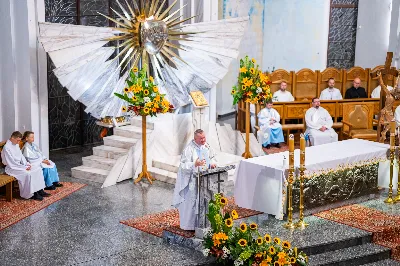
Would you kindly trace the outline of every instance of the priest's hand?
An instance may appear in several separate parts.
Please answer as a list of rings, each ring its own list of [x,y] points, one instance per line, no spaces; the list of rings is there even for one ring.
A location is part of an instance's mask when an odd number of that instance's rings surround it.
[[[211,169],[213,169],[217,167],[217,165],[216,164],[212,164],[210,165]]]
[[[50,165],[50,162],[46,159],[45,161],[44,159],[42,163],[49,165]]]
[[[322,126],[319,130],[323,132],[326,131],[327,128],[324,126]]]
[[[198,158],[195,162],[195,166],[197,167],[200,166],[204,166],[206,164],[206,160],[202,159],[204,160],[200,160]]]
[[[28,164],[26,169],[27,171],[31,170],[31,165]]]

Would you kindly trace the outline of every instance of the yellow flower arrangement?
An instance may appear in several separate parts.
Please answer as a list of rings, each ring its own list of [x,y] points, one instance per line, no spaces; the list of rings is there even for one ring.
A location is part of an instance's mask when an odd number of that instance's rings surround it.
[[[247,245],[247,241],[244,239],[240,239],[238,242],[239,245],[243,247]]]
[[[236,210],[232,210],[231,215],[233,220],[234,218],[234,220],[238,219],[238,214]]]
[[[271,83],[267,75],[264,74],[260,71],[255,59],[249,60],[248,56],[244,57],[246,58],[240,60],[240,67],[239,72],[238,81],[237,85],[233,87],[231,93],[233,97],[233,104],[243,101],[255,104],[258,103],[264,103],[272,99],[272,94],[269,87]]]
[[[126,81],[127,85],[122,91],[122,93],[114,93],[114,95],[120,98],[128,103],[128,106],[123,106],[122,112],[131,112],[137,115],[148,116],[146,115],[155,116],[160,113],[165,113],[171,111],[173,107],[163,94],[160,94],[158,87],[154,83],[154,78],[152,77],[147,78],[147,64],[141,70],[135,67],[131,70],[128,77]]]

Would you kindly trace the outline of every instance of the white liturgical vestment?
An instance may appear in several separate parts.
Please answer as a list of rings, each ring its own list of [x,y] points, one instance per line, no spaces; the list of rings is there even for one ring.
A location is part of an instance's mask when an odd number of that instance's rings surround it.
[[[339,89],[335,88],[329,89],[331,88],[327,88],[323,90],[320,95],[320,100],[341,100],[343,99]]]
[[[26,160],[21,151],[18,144],[14,145],[10,140],[7,140],[6,144],[5,144],[1,153],[1,156],[3,164],[6,165],[5,172],[9,175],[15,177],[18,181],[19,185],[20,195],[23,198],[28,199],[32,197],[33,193],[45,188],[45,184],[42,169],[40,165],[32,166],[30,170],[26,170],[27,166],[30,165]]]
[[[332,117],[330,115],[327,110],[322,107],[316,108],[312,107],[307,110],[305,118],[307,127],[306,133],[309,137],[312,145],[314,146],[338,141],[338,136],[332,127],[333,123]],[[320,128],[324,126],[327,128],[325,131],[321,131]]]
[[[381,86],[379,85],[372,91],[371,96],[371,98],[380,98]],[[388,90],[391,91],[393,90],[393,87],[391,86],[387,86]]]
[[[203,170],[209,169],[210,165],[216,163],[214,152],[207,143],[204,145],[199,146],[192,140],[183,151],[181,157],[181,159],[176,181],[173,200],[173,206],[179,209],[180,224],[180,228],[184,230],[194,230],[196,225],[196,214],[198,214],[198,209],[197,180],[197,176],[199,168],[194,166],[197,159],[201,160],[205,159],[207,163]]]
[[[278,90],[273,94],[273,98],[272,100],[276,102],[289,102],[294,101],[294,98],[290,92],[285,90],[285,91]]]
[[[394,115],[397,126],[398,127],[400,127],[400,105],[398,106],[397,106],[395,110],[395,114]]]

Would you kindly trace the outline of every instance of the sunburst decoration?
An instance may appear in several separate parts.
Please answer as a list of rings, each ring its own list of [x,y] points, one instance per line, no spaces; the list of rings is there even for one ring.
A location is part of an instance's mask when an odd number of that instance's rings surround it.
[[[129,69],[142,64],[146,64],[151,60],[152,72],[161,92],[165,93],[174,106],[179,107],[190,103],[189,92],[195,90],[207,91],[217,84],[226,74],[232,59],[237,58],[240,42],[247,27],[248,17],[189,24],[183,24],[194,17],[183,19],[180,13],[184,6],[175,11],[171,11],[178,1],[176,0],[163,11],[163,6],[167,0],[153,0],[149,1],[141,0],[125,0],[125,7],[117,0],[121,11],[112,9],[115,14],[116,18],[102,15],[115,23],[116,27],[100,27],[47,23],[39,23],[40,33],[40,41],[56,67],[54,71],[61,84],[67,88],[70,96],[86,105],[85,111],[97,118],[121,115],[122,100],[113,96],[114,92],[122,92]],[[110,41],[118,41],[116,46],[103,47]]]

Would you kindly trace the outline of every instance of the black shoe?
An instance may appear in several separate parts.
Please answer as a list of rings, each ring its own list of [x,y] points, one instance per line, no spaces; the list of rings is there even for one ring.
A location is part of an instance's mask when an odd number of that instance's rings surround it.
[[[52,195],[46,192],[42,189],[43,190],[38,191],[38,194],[43,197],[49,197]]]
[[[63,184],[62,184],[58,182],[53,182],[53,185],[56,187],[63,187]]]
[[[49,187],[46,187],[43,189],[48,190],[54,190],[57,188],[53,185]]]
[[[278,142],[277,144],[275,144],[276,149],[277,148],[281,148],[281,146]]]
[[[271,147],[271,145],[269,143],[266,147],[266,149],[270,149]]]
[[[39,194],[37,193],[39,192],[35,192],[33,196],[32,198],[31,196],[31,199],[41,201],[43,200],[43,197]]]

